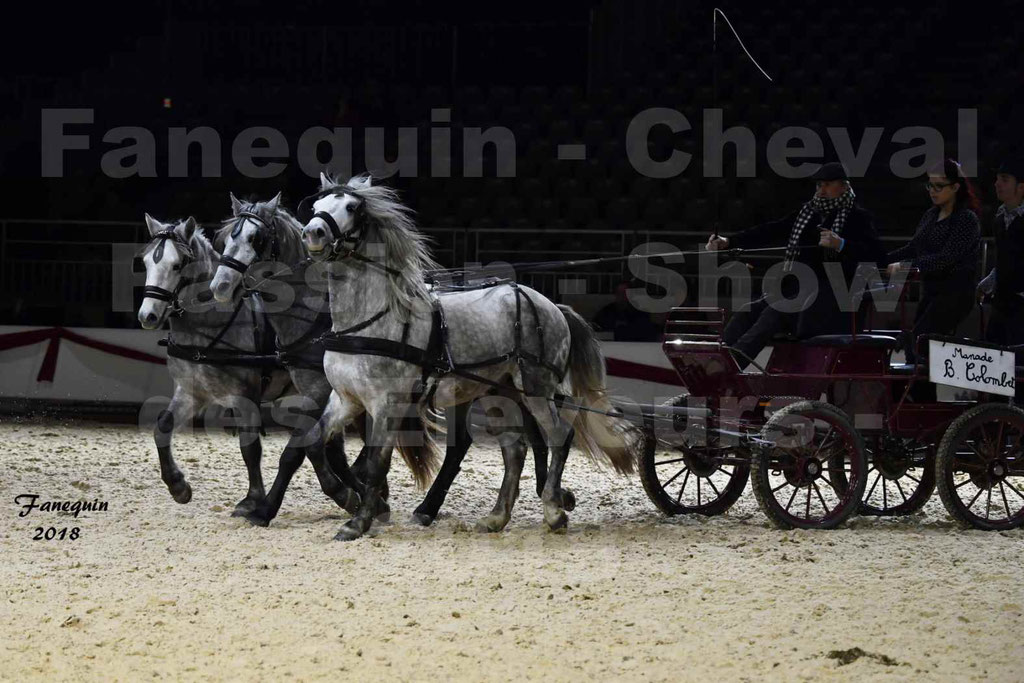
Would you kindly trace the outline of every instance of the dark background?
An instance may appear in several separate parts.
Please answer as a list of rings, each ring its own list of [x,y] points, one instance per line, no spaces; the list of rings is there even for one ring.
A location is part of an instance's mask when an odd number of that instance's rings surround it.
[[[891,134],[903,125],[929,125],[942,131],[955,157],[957,107],[979,109],[979,190],[986,208],[985,232],[996,203],[990,186],[1000,158],[1022,148],[1024,54],[1020,3],[870,2],[719,3],[773,83],[762,78],[720,20],[716,87],[710,2],[655,1],[527,2],[464,5],[432,2],[322,1],[212,3],[165,1],[20,7],[4,41],[0,164],[3,186],[0,322],[131,325],[133,316],[109,312],[109,243],[139,240],[143,211],[162,218],[192,215],[211,225],[229,212],[228,192],[267,197],[282,189],[289,207],[317,187],[298,167],[294,153],[299,134],[313,125],[353,127],[353,171],[363,171],[362,129],[383,126],[393,148],[399,125],[419,128],[420,178],[390,178],[429,229],[504,229],[485,259],[527,252],[531,258],[627,248],[659,232],[683,249],[717,224],[726,232],[791,211],[813,191],[809,182],[775,178],[764,161],[764,146],[773,131],[788,125],[809,126],[823,133],[826,126],[846,126],[856,146],[865,125],[884,126],[883,142],[866,177],[853,182],[861,202],[876,215],[884,236],[910,235],[929,203],[919,181],[894,178],[888,168]],[[726,178],[702,178],[699,133],[653,132],[649,152],[659,160],[676,148],[698,155],[683,175],[662,181],[642,177],[627,164],[624,146],[626,125],[635,114],[651,105],[682,110],[699,132],[701,108],[716,104],[725,109],[725,124],[752,127],[761,147],[757,178],[736,178],[733,147],[726,148]],[[65,178],[40,178],[40,110],[63,107],[93,107],[92,150],[65,154]],[[116,125],[146,126],[157,137],[157,178],[110,179],[99,172],[103,132]],[[259,124],[284,131],[291,148],[288,170],[278,178],[257,181],[241,177],[230,165],[230,143],[241,130]],[[461,127],[504,125],[517,135],[517,177],[496,179],[493,161],[484,165],[486,178],[461,178]],[[223,178],[201,178],[195,147],[189,178],[167,178],[167,128],[213,126],[223,138]],[[428,149],[431,107],[452,108],[453,179],[430,178]],[[555,146],[575,142],[587,143],[588,161],[556,161]],[[456,243],[441,256],[452,263],[484,256]]]

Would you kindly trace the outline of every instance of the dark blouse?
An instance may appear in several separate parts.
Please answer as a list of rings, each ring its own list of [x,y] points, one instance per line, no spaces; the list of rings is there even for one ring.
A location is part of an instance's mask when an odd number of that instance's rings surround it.
[[[924,280],[959,280],[966,277],[974,278],[980,245],[980,223],[976,213],[966,208],[958,209],[944,219],[938,221],[939,207],[931,207],[923,216],[911,241],[888,255],[888,262],[910,261],[912,266],[920,270]]]

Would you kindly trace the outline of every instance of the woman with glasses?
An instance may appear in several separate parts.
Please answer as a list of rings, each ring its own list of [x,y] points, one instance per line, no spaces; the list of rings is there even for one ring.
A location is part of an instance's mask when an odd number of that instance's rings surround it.
[[[888,255],[890,277],[896,270],[915,268],[921,273],[922,293],[912,330],[905,334],[904,343],[907,363],[917,362],[915,340],[922,334],[954,334],[959,324],[973,308],[976,283],[976,269],[980,244],[980,206],[973,187],[956,161],[948,159],[929,171],[925,187],[933,205],[924,214],[911,241]]]

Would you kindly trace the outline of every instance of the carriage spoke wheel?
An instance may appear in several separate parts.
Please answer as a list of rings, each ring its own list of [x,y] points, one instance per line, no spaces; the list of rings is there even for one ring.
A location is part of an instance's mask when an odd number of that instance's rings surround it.
[[[939,446],[936,467],[939,494],[948,512],[959,521],[979,529],[990,530],[1014,529],[1024,523],[1024,410],[1008,404],[988,403],[971,408],[950,424]]]
[[[640,475],[645,491],[653,503],[667,515],[692,514],[715,515],[725,513],[742,494],[749,477],[749,465],[736,462],[736,453],[720,444],[717,435],[709,434],[704,444],[678,444],[656,443],[652,434],[647,437],[656,447],[645,449],[640,461]]]
[[[876,435],[865,441],[868,464],[865,493],[858,514],[876,516],[895,516],[911,514],[918,511],[927,503],[935,489],[935,447],[931,444],[921,442],[915,439],[894,437],[890,435]],[[845,479],[840,477],[841,483],[845,485]]]
[[[781,528],[832,528],[840,524],[858,509],[865,488],[867,463],[863,441],[844,412],[829,404],[819,401],[803,401],[789,405],[774,413],[760,434],[767,443],[759,448],[752,461],[752,488],[762,510],[775,525]]]

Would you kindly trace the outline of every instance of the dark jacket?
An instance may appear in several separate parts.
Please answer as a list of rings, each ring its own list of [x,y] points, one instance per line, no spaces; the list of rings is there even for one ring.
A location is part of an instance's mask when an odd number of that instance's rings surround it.
[[[1007,312],[1024,315],[1024,299],[1017,294],[1024,291],[1024,216],[1019,216],[1006,227],[1001,217],[995,226],[996,268],[996,285],[992,304]]]
[[[806,337],[824,334],[850,333],[852,326],[851,314],[840,309],[825,271],[825,262],[840,262],[849,288],[859,263],[866,263],[878,266],[885,264],[886,252],[876,233],[871,215],[857,204],[848,213],[845,224],[838,234],[845,239],[844,248],[839,252],[818,246],[821,229],[832,229],[834,214],[814,218],[801,234],[798,246],[803,246],[796,259],[810,267],[818,278],[819,288],[818,295],[810,307],[799,315],[796,327],[798,336]],[[799,213],[799,209],[781,219],[752,227],[729,238],[729,246],[743,249],[787,245],[792,228]],[[794,282],[795,278],[787,278],[786,283]]]
[[[911,241],[888,255],[887,263],[910,261],[913,267],[919,269],[924,290],[928,294],[958,294],[965,289],[973,293],[977,278],[977,262],[980,245],[980,223],[976,214],[966,207],[958,209],[944,220],[938,220],[939,207],[931,207],[922,217]]]

